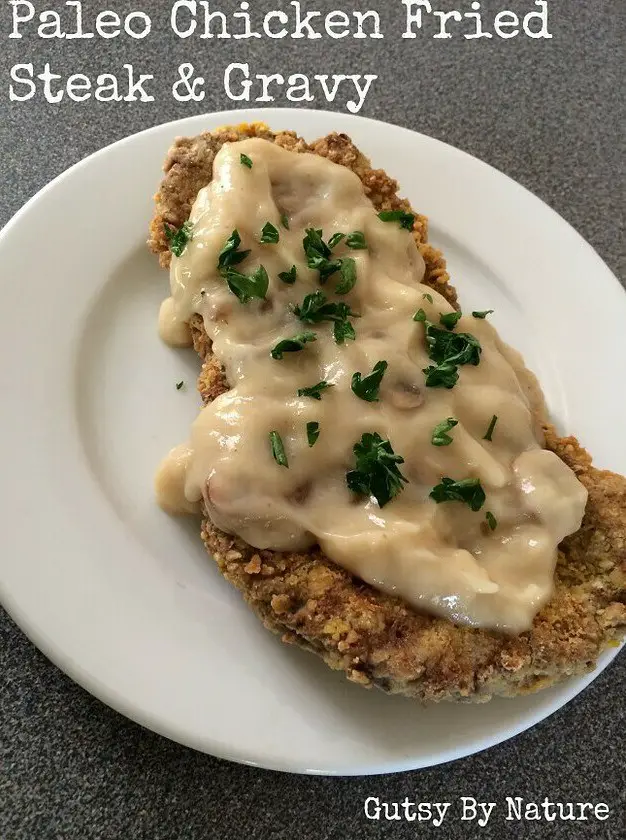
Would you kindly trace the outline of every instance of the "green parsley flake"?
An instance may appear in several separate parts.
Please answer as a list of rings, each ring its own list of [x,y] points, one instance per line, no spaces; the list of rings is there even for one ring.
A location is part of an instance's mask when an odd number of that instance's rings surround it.
[[[251,275],[246,275],[232,268],[228,269],[223,272],[223,276],[226,281],[231,292],[236,295],[242,304],[247,303],[253,298],[265,299],[269,285],[269,278],[266,269],[261,265]]]
[[[240,163],[246,167],[250,169],[252,168],[253,164],[252,160],[248,156],[243,153],[241,153],[240,158]]]
[[[431,443],[435,446],[441,447],[450,445],[453,441],[453,438],[449,435],[447,433],[458,424],[458,420],[454,418],[450,417],[436,425],[432,432]]]
[[[310,228],[305,230],[305,236],[303,240],[303,246],[307,259],[307,263],[308,267],[319,272],[320,283],[324,284],[330,276],[340,269],[341,265],[341,260],[337,259],[331,259],[331,248],[324,241],[322,237],[322,230]]]
[[[268,221],[264,226],[262,230],[261,235],[260,242],[263,244],[274,244],[278,243],[280,238],[278,229],[272,224]]]
[[[269,438],[271,451],[275,461],[281,466],[288,468],[288,460],[280,434],[276,431],[271,431],[269,434]]]
[[[487,431],[482,440],[486,440],[492,443],[492,436],[498,419],[497,415],[493,415],[491,420]]]
[[[459,311],[453,311],[455,312],[440,315],[440,323],[449,330],[452,331],[462,316],[462,313]]]
[[[319,401],[321,398],[323,392],[328,389],[334,387],[333,383],[328,383],[325,379],[312,386],[298,389],[297,394],[299,396],[309,397]]]
[[[484,311],[472,311],[471,315],[475,318],[480,319],[485,319],[488,315],[493,313],[495,311],[493,310],[486,310]]]
[[[432,295],[428,293],[425,293],[421,296],[425,299],[428,300],[429,303],[433,304],[433,299]]]
[[[306,426],[307,438],[309,447],[312,447],[316,442],[319,436],[320,432],[320,423],[313,421],[307,423]]]
[[[184,387],[184,381],[180,381],[176,383],[176,390],[179,391]]]
[[[414,316],[413,320],[424,324],[426,342],[429,349],[429,357],[437,364],[423,369],[428,387],[442,387],[452,389],[458,380],[458,367],[467,364],[478,365],[480,361],[481,345],[475,337],[468,333],[456,333],[440,329],[429,321],[424,310],[420,308]]]
[[[328,247],[331,251],[344,239],[346,235],[340,232],[338,232],[331,236],[328,242]]]
[[[281,223],[284,228],[288,230],[290,229],[289,219],[287,215],[286,214],[282,214],[280,218]]]
[[[364,377],[358,372],[354,373],[351,382],[351,389],[356,396],[365,401],[372,402],[378,401],[380,384],[388,365],[387,361],[381,360],[375,364],[372,373]]]
[[[193,226],[190,221],[186,221],[178,230],[166,223],[164,225],[164,231],[171,252],[177,257],[181,257],[188,243],[193,237]]]
[[[297,278],[297,270],[294,264],[289,271],[285,272],[281,272],[277,275],[281,281],[289,285],[294,284]]]
[[[352,258],[344,258],[341,262],[341,266],[340,270],[342,279],[337,285],[334,292],[339,295],[344,295],[350,292],[354,286],[357,278],[356,271],[356,261]]]
[[[219,254],[218,261],[218,270],[223,271],[240,263],[250,254],[250,250],[242,251],[238,251],[241,244],[239,232],[235,228],[227,240]]]
[[[346,245],[350,248],[356,250],[363,250],[367,249],[367,244],[363,232],[359,231],[355,231],[347,235],[346,241]]]
[[[384,211],[379,213],[378,216],[383,222],[399,222],[401,228],[411,231],[414,225],[415,217],[413,214],[407,213],[401,210],[395,210],[393,211]]]
[[[337,344],[342,344],[347,339],[355,339],[355,332],[353,326],[348,320],[349,317],[357,317],[345,302],[329,302],[324,293],[318,290],[305,296],[301,305],[294,307],[294,314],[305,323],[320,323],[324,321],[334,322],[334,336]]]
[[[485,518],[489,527],[494,532],[497,526],[497,521],[495,516],[489,511],[488,511]]]
[[[466,479],[459,481],[455,481],[451,478],[447,477],[443,477],[441,483],[433,488],[429,495],[437,504],[450,501],[459,501],[468,505],[472,511],[476,512],[482,508],[486,498],[485,493],[479,479]]]
[[[294,352],[301,351],[304,347],[306,343],[316,341],[317,337],[315,333],[311,331],[306,331],[289,338],[283,339],[277,343],[271,351],[272,358],[278,360],[282,360],[284,352]]]
[[[346,473],[346,480],[348,487],[351,491],[360,495],[375,496],[378,505],[382,508],[403,489],[403,484],[409,482],[399,469],[397,465],[405,462],[401,456],[395,454],[389,440],[383,440],[378,433],[364,433],[359,441],[354,445],[353,450],[356,460],[355,469]]]

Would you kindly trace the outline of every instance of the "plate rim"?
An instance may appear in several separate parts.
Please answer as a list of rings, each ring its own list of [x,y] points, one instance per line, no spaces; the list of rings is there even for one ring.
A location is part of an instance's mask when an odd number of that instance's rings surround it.
[[[567,227],[603,266],[623,295],[625,290],[604,260],[573,226],[544,201],[510,176],[488,163],[444,141],[405,127],[368,117],[342,114],[326,110],[302,108],[253,108],[211,112],[181,118],[147,128],[119,139],[81,159],[60,173],[28,199],[0,231],[0,250],[6,237],[36,203],[60,182],[70,177],[88,163],[140,137],[172,128],[175,137],[175,127],[219,119],[226,125],[230,121],[244,122],[266,121],[300,112],[313,116],[317,114],[333,119],[349,117],[349,122],[367,123],[403,132],[443,146],[452,153],[489,168],[507,181],[509,186],[523,191],[536,202],[540,202],[555,218],[555,223]],[[329,776],[364,776],[426,768],[473,755],[512,738],[555,713],[587,687],[617,656],[621,646],[601,654],[595,669],[588,674],[571,678],[561,685],[562,694],[555,703],[548,704],[548,711],[542,708],[526,713],[521,723],[481,739],[464,749],[450,748],[443,750],[435,761],[416,764],[415,759],[398,760],[352,769],[302,769],[301,763],[291,766],[245,757],[236,746],[225,752],[217,742],[210,752],[214,756],[251,766],[287,772]],[[55,647],[51,639],[46,639],[12,600],[10,592],[5,590],[0,580],[1,600],[8,614],[20,629],[47,658],[75,682],[102,702],[136,723],[165,737],[195,749],[209,752],[206,747],[201,747],[170,722],[167,726],[142,709],[130,707],[116,691],[67,657],[63,650]]]

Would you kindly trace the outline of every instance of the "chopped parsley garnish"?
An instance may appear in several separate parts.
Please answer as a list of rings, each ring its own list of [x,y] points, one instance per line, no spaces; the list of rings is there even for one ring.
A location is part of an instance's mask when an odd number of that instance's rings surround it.
[[[347,304],[342,302],[329,302],[324,292],[318,291],[306,295],[301,305],[295,307],[294,312],[299,319],[306,323],[319,323],[325,321],[340,321],[353,314]]]
[[[489,511],[488,511],[485,518],[489,527],[491,531],[495,530],[497,526],[497,521],[495,516]]]
[[[322,237],[322,230],[310,228],[305,231],[305,236],[303,240],[303,246],[307,259],[307,263],[308,267],[319,272],[320,278],[320,283],[324,284],[330,276],[340,269],[341,265],[341,260],[331,260],[331,248],[324,241]]]
[[[478,365],[480,361],[481,345],[475,337],[468,333],[456,333],[440,329],[427,319],[425,312],[420,307],[413,319],[424,324],[426,340],[429,351],[429,357],[437,364],[423,369],[428,387],[439,387],[452,388],[458,380],[458,367],[467,364]]]
[[[281,466],[288,467],[288,460],[280,434],[276,431],[271,431],[269,434],[269,438],[271,449],[271,451],[275,461]]]
[[[242,251],[238,251],[241,244],[239,232],[235,229],[227,240],[220,253],[218,259],[218,269],[222,271],[240,263],[250,254],[250,250]]]
[[[278,275],[279,279],[283,282],[290,285],[296,282],[297,276],[297,270],[294,264],[289,271],[285,272],[280,272]]]
[[[290,226],[288,217],[286,214],[282,214],[280,218],[281,223],[284,228],[288,230],[290,229]]]
[[[440,315],[440,323],[449,330],[453,330],[456,325],[462,316],[462,313],[459,311],[453,311],[455,312]]]
[[[277,228],[272,224],[269,221],[263,226],[261,234],[260,242],[264,244],[275,244],[279,242],[279,232]]]
[[[164,225],[164,230],[170,251],[177,257],[181,257],[188,243],[193,237],[193,226],[190,221],[186,221],[178,230],[166,223]]]
[[[265,299],[269,285],[269,278],[264,267],[260,266],[249,275],[244,274],[234,268],[250,254],[250,250],[239,251],[241,240],[238,232],[235,228],[225,243],[218,257],[218,269],[227,283],[231,292],[236,295],[243,305],[253,298]]]
[[[493,313],[495,311],[493,310],[486,310],[484,311],[472,311],[471,315],[475,318],[480,319],[485,319],[488,315]]]
[[[415,217],[414,215],[401,210],[395,210],[391,211],[383,211],[378,214],[378,217],[384,222],[399,222],[401,228],[411,231],[413,228]]]
[[[344,343],[347,340],[355,340],[356,336],[354,328],[348,320],[343,321],[335,321],[333,331],[335,342],[340,345]]]
[[[330,239],[327,244],[322,238],[323,230],[310,228],[306,230],[306,234],[303,240],[303,246],[307,259],[308,267],[319,272],[319,278],[321,285],[325,284],[329,277],[341,270],[341,280],[336,289],[337,294],[346,294],[353,288],[356,281],[356,262],[351,258],[338,258],[332,259],[332,249],[347,236],[343,233],[337,232]]]
[[[367,249],[367,244],[363,232],[359,231],[355,231],[348,234],[346,240],[346,245],[350,248],[356,250],[363,250]]]
[[[320,323],[324,321],[334,322],[334,335],[336,343],[341,344],[348,338],[355,339],[355,333],[352,324],[348,321],[348,317],[357,317],[345,302],[329,302],[324,293],[318,290],[305,296],[302,305],[294,307],[294,312],[299,319],[305,323]]]
[[[451,478],[447,477],[443,477],[441,483],[433,488],[429,495],[437,503],[441,503],[451,501],[459,501],[468,505],[475,512],[481,509],[486,499],[485,493],[482,487],[479,479],[466,479],[459,481],[455,481]]]
[[[428,300],[429,303],[433,304],[433,299],[432,295],[428,293],[425,293],[421,296],[425,299]]]
[[[482,440],[486,440],[492,443],[492,437],[496,424],[498,420],[498,416],[494,414],[491,420],[487,431]]]
[[[341,262],[341,266],[340,270],[341,274],[341,280],[337,285],[334,292],[339,295],[347,294],[354,287],[357,278],[356,273],[356,264],[354,258],[344,258]]]
[[[176,390],[179,391],[182,389],[184,385],[184,381],[180,381],[176,383]]]
[[[248,156],[241,152],[240,157],[240,163],[250,169],[252,168],[253,164],[253,163],[249,156]]]
[[[223,276],[227,283],[232,293],[236,295],[243,305],[253,298],[265,299],[269,284],[269,279],[265,268],[261,265],[251,275],[246,275],[233,268],[229,268],[222,272]]]
[[[379,391],[381,382],[388,365],[387,361],[381,361],[375,363],[372,373],[364,377],[359,372],[353,373],[351,384],[351,389],[356,396],[365,401],[372,402],[378,401]]]
[[[356,460],[355,469],[346,474],[347,487],[355,493],[375,497],[379,506],[383,507],[402,490],[403,484],[409,482],[396,466],[405,462],[401,456],[395,454],[389,440],[383,440],[378,433],[364,433],[359,441],[354,445],[353,450]]]
[[[426,377],[425,383],[427,387],[442,387],[448,389],[452,389],[458,381],[459,376],[457,366],[453,364],[444,363],[436,366],[429,366],[422,370]]]
[[[340,232],[336,232],[336,233],[332,235],[328,242],[328,247],[331,251],[344,239],[346,235]]]
[[[277,360],[282,360],[284,352],[296,352],[302,350],[307,342],[313,342],[317,340],[316,334],[311,331],[306,331],[289,338],[283,339],[277,343],[271,351],[271,357]]]
[[[458,424],[458,420],[452,417],[450,417],[436,425],[432,433],[431,442],[435,447],[448,446],[453,442],[453,438],[449,435],[447,433]]]
[[[328,383],[325,379],[312,386],[299,389],[298,388],[297,395],[300,396],[310,397],[317,400],[321,400],[322,393],[329,388],[335,387],[332,383]]]
[[[320,423],[313,421],[306,424],[307,438],[309,447],[312,447],[316,442],[319,436],[320,432]]]

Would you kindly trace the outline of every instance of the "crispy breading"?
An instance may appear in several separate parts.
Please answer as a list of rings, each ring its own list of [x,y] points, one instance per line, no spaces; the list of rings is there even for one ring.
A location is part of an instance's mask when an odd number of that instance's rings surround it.
[[[301,553],[259,550],[217,529],[206,516],[202,523],[202,538],[225,578],[242,591],[244,598],[269,629],[282,635],[283,642],[294,643],[321,656],[331,668],[343,671],[351,681],[426,700],[488,701],[493,695],[510,696],[533,692],[563,679],[592,669],[600,653],[623,637],[626,626],[626,478],[594,468],[589,455],[574,438],[559,438],[553,427],[545,425],[546,445],[574,470],[590,494],[582,527],[560,545],[553,599],[537,615],[529,632],[514,636],[454,625],[446,620],[418,613],[402,600],[380,592],[335,564],[317,548]],[[354,170],[376,209],[410,209],[409,203],[397,195],[398,184],[381,170],[375,170],[345,134],[332,134],[309,145],[293,132],[272,133],[266,126],[253,123],[176,141],[167,156],[149,243],[165,268],[170,262],[163,222],[179,227],[187,218],[198,191],[211,180],[214,156],[224,143],[253,136],[265,138],[296,152],[313,152]],[[204,362],[197,386],[205,404],[229,389],[222,368],[214,357],[200,317],[194,315],[191,324],[195,348]],[[456,293],[450,282],[443,255],[428,243],[427,219],[417,213],[413,235],[426,263],[425,283],[441,292],[456,306]]]

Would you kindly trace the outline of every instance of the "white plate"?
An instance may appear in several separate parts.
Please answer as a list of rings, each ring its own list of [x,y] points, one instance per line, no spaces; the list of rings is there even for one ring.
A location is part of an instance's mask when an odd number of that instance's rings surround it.
[[[158,127],[110,146],[67,171],[27,204],[0,234],[1,297],[0,334],[2,417],[0,424],[0,590],[5,607],[31,639],[66,673],[110,706],[161,734],[214,755],[282,770],[332,774],[366,774],[423,767],[467,755],[509,738],[555,711],[589,683],[593,675],[529,697],[475,706],[421,705],[353,686],[309,655],[285,646],[264,630],[205,555],[194,526],[167,517],[153,504],[152,483],[155,466],[167,449],[182,440],[199,404],[193,386],[199,365],[193,354],[167,349],[156,337],[156,315],[168,281],[144,246],[162,161],[172,138],[239,121],[263,119],[276,128],[292,128],[311,139],[333,130],[348,132],[375,164],[397,177],[413,205],[430,216],[433,241],[443,247],[465,308],[495,308],[494,322],[538,373],[559,426],[580,436],[600,465],[626,474],[626,438],[606,431],[626,427],[626,394],[609,383],[621,380],[626,343],[626,295],[596,253],[553,211],[506,176],[454,148],[411,131],[352,116],[324,112],[272,109],[214,114]],[[613,653],[603,656],[596,674],[614,657]],[[174,385],[184,378],[187,389],[177,393]]]

